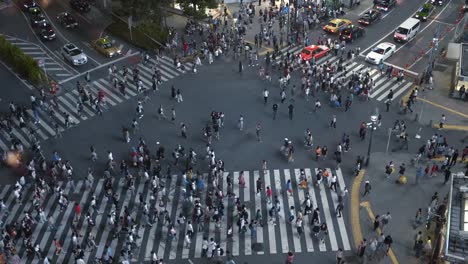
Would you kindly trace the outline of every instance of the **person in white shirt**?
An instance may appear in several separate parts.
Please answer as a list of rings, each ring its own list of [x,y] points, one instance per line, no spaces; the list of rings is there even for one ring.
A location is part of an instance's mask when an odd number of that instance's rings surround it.
[[[209,243],[207,239],[208,238],[204,238],[202,244],[202,252],[201,256],[203,257],[207,257],[208,247],[209,247]]]
[[[208,244],[208,251],[211,259],[214,256],[216,248],[216,244],[217,245],[215,241],[214,242],[214,238],[211,238],[209,243]]]

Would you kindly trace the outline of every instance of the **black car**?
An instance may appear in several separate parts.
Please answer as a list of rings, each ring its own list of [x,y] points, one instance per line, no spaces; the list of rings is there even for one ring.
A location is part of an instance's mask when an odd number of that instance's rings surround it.
[[[381,18],[381,12],[375,9],[371,9],[363,14],[358,20],[358,23],[365,25],[369,25],[378,20]]]
[[[37,7],[38,6],[36,2],[33,0],[26,0],[22,1],[20,5],[21,5],[21,7],[24,11],[28,11],[31,8]]]
[[[71,0],[70,2],[71,8],[81,13],[85,13],[90,11],[90,5],[88,1],[84,0]]]
[[[386,12],[390,10],[392,8],[396,6],[397,0],[374,0],[374,5],[376,9],[382,11]]]
[[[351,42],[360,37],[364,36],[365,32],[364,28],[352,25],[350,26],[349,26],[340,32],[340,36],[339,37],[341,41]]]
[[[49,23],[45,22],[40,24],[39,24],[36,30],[37,33],[41,39],[42,40],[52,40],[56,38],[56,35],[52,27]]]
[[[46,22],[45,18],[41,11],[37,8],[35,8],[33,9],[37,11],[31,12],[30,18],[32,26],[35,27],[42,23]]]
[[[70,28],[74,28],[78,26],[78,22],[77,21],[71,14],[67,12],[62,12],[64,13],[60,13],[57,17],[57,19],[61,25],[68,29]]]

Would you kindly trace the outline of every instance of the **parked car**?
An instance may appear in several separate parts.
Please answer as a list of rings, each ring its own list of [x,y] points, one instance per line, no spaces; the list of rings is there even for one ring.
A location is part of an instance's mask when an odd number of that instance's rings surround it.
[[[364,36],[365,32],[364,28],[352,25],[349,26],[340,32],[340,37],[339,37],[341,41],[351,42],[360,37]]]
[[[107,38],[100,38],[96,40],[92,42],[91,41],[91,46],[99,52],[109,58],[121,54],[121,49],[113,45],[112,41]]]
[[[61,25],[68,29],[70,28],[74,28],[78,26],[78,22],[77,21],[71,14],[67,12],[63,12],[63,13],[58,14],[57,19]]]
[[[90,5],[88,1],[84,0],[70,0],[70,4],[71,8],[81,13],[85,13],[90,11]]]
[[[52,27],[48,22],[44,22],[44,23],[39,24],[36,29],[36,32],[43,41],[52,40],[56,39],[56,35]]]
[[[36,2],[33,0],[23,0],[20,5],[21,5],[21,7],[24,11],[28,11],[31,8],[36,7],[38,6]]]
[[[329,53],[330,49],[326,46],[322,45],[311,45],[306,47],[302,50],[300,55],[303,61],[307,61],[313,59],[317,60],[325,56]]]
[[[30,16],[30,20],[33,27],[35,27],[41,24],[46,22],[46,20],[40,9],[38,7],[34,7],[29,9],[31,15]]]
[[[419,8],[414,17],[423,21],[427,21],[428,17],[432,14],[434,10],[434,6],[432,4],[428,3],[426,3],[420,8]]]
[[[338,33],[342,30],[348,26],[352,24],[352,23],[350,20],[346,19],[332,19],[328,24],[323,27],[323,30],[330,33]]]
[[[431,0],[431,4],[441,6],[445,3],[443,2],[446,2],[446,0]]]
[[[396,45],[392,43],[387,42],[383,42],[378,45],[369,52],[366,57],[366,61],[373,64],[378,64],[382,63],[387,59],[394,53],[396,49]]]
[[[67,43],[69,44],[65,44],[62,48],[61,53],[65,60],[69,61],[69,62],[75,66],[86,64],[88,60],[87,55],[80,50],[77,46],[71,43]]]
[[[386,12],[390,10],[396,6],[397,1],[395,0],[374,0],[374,7],[378,10]]]
[[[373,23],[381,18],[381,12],[375,9],[371,9],[366,12],[358,19],[358,23],[362,24],[363,25],[369,25]]]

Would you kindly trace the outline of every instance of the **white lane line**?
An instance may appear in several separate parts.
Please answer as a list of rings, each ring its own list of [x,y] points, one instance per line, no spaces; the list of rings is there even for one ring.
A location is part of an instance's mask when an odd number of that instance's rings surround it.
[[[38,118],[39,123],[43,128],[49,132],[49,134],[54,136],[55,134],[54,130],[45,122],[44,121],[44,120],[40,118],[40,115]],[[34,116],[34,115],[31,109],[27,109],[28,114],[32,117]]]
[[[394,84],[394,81],[391,79],[387,79],[389,80],[374,92],[369,95],[370,98],[374,98],[375,97],[383,91],[389,86],[393,84],[392,83]],[[397,85],[398,87],[398,84]],[[388,92],[387,93],[388,95]]]
[[[238,230],[235,230],[233,226],[233,234],[232,238],[233,242],[232,247],[232,252],[233,256],[238,256],[239,254],[240,249],[239,240],[240,239]],[[238,184],[234,183],[233,186],[233,192],[235,196],[235,197],[239,197],[239,188],[240,186]],[[233,178],[234,182],[238,182],[239,176],[239,172],[234,172],[233,175],[234,175]],[[236,210],[234,211],[238,214],[240,213]],[[249,182],[246,182],[246,187],[248,183]]]
[[[115,100],[119,103],[122,103],[123,101],[123,100],[107,89],[104,85],[97,81],[96,81],[94,82],[93,82],[96,86],[108,95],[107,97],[113,97],[111,98]],[[100,80],[102,80],[101,78]],[[106,99],[107,101],[107,98]]]
[[[323,182],[320,186],[320,195],[322,203],[322,207],[325,217],[327,225],[328,231],[328,237],[330,240],[332,251],[337,251],[338,247],[335,233],[334,229],[333,220],[330,211],[331,210],[335,209],[333,208],[329,208],[325,187],[326,182]]]
[[[407,82],[409,83],[405,84],[405,86],[401,88],[396,92],[394,94],[394,98],[396,98],[402,93],[408,89],[412,84],[411,82]]]
[[[244,195],[243,199],[244,203],[247,202],[251,202],[250,197],[250,190],[254,190],[256,189],[254,185],[250,186],[250,175],[249,171],[245,171],[244,175],[246,183],[247,188],[244,188]],[[252,253],[252,244],[251,235],[246,232],[244,235],[245,240],[244,249],[245,255],[251,255]],[[248,221],[246,221],[246,226],[248,226]]]
[[[268,223],[264,221],[266,216],[265,215],[261,221],[262,222],[260,228],[257,228],[256,241],[258,243],[263,244],[263,231],[264,223]],[[262,193],[255,195],[255,212],[253,216],[252,215],[252,219],[255,219],[254,216],[258,210],[262,211],[261,205],[262,203]],[[252,173],[254,173],[253,178],[254,181],[260,177],[260,174],[258,170],[256,170]],[[256,253],[260,255],[264,255],[264,251],[257,251]],[[264,186],[263,186],[263,187],[267,188]]]
[[[310,188],[311,193],[310,195],[313,202],[316,206],[316,208],[319,208],[315,194],[315,188]],[[321,251],[322,252],[327,250],[326,247],[326,243],[319,243],[319,251]],[[323,212],[325,209],[322,205],[322,208],[320,208],[320,212],[323,214],[325,213]],[[319,212],[319,221],[321,224],[323,220]],[[314,176],[318,173],[318,169],[316,167],[315,171],[315,175]],[[307,170],[309,169],[306,169],[306,176],[308,172]],[[322,181],[321,185],[326,183],[324,183]],[[321,191],[319,190],[318,192],[320,193]],[[328,227],[328,224],[327,225]]]
[[[228,220],[227,213],[225,210],[223,218],[221,220],[221,228],[220,233],[221,231],[220,242],[220,246],[225,250],[226,250],[227,242],[227,222]],[[222,186],[222,190],[224,195],[228,194],[227,193],[227,182],[223,180]],[[223,198],[223,202],[224,208],[228,208],[228,197],[224,197],[226,198]],[[227,178],[229,174],[228,172],[224,172],[224,176],[223,179]],[[183,259],[185,255],[186,254],[183,254]],[[188,251],[187,253],[187,259],[188,257]]]
[[[289,252],[288,238],[287,234],[286,227],[289,223],[285,217],[285,211],[290,209],[284,206],[283,195],[279,194],[278,197],[281,209],[279,213],[278,214],[278,224],[280,228],[281,241],[282,247],[282,253],[286,253]],[[277,193],[281,193],[282,191],[286,192],[283,187],[281,181],[280,175],[280,171],[278,170],[274,170],[274,174],[275,188],[277,192]],[[287,193],[285,193],[285,195],[290,195]]]
[[[195,250],[194,254],[195,258],[199,258],[201,257],[202,249],[202,243],[204,235],[204,229],[200,230],[199,226],[203,226],[203,224],[197,224],[196,228],[196,237]],[[206,192],[207,194],[206,187],[205,186],[205,190],[202,191],[201,194],[199,201],[205,201],[206,199]],[[207,173],[204,173],[203,176],[204,179],[207,179],[208,175]],[[201,218],[200,223],[203,223],[204,219],[202,219]],[[204,217],[203,215],[202,218]]]
[[[9,150],[9,148],[0,138],[0,148],[4,151]]]
[[[71,105],[68,101],[63,98],[63,96],[59,96],[58,99],[60,101],[64,104],[69,108],[71,112],[76,113],[75,107]],[[83,118],[81,119],[87,120],[87,117],[84,116],[80,118]],[[79,118],[78,116],[77,114],[77,118]],[[75,110],[74,112],[72,111]]]
[[[276,234],[274,225],[270,223],[269,218],[271,217],[267,214],[267,216],[264,216],[265,222],[264,220],[265,223],[268,227],[268,231],[269,249],[270,254],[275,254],[277,253],[276,242]],[[265,173],[264,177],[265,181],[265,190],[268,185],[272,189],[272,187],[270,183],[270,172],[268,169]],[[268,213],[271,206],[271,204],[267,204],[267,211]]]
[[[309,224],[309,215],[304,215],[303,220],[304,235],[306,243],[307,248],[307,252],[314,252],[313,243],[311,236],[312,235]],[[299,187],[298,188],[299,201],[302,203],[305,199],[305,194],[308,190],[309,186],[307,186],[307,189],[303,189],[301,192]],[[296,182],[299,186],[300,182],[300,171],[299,169],[295,169],[294,171]],[[306,178],[308,182],[310,178],[311,180],[310,173],[310,168],[309,170],[309,175],[306,174]],[[313,185],[313,179],[311,182],[312,182]]]
[[[351,249],[350,244],[343,217],[339,218],[337,218],[339,229],[343,244],[343,248],[346,252],[347,251]],[[338,205],[338,196],[336,192],[332,191],[331,191],[334,208]],[[336,171],[337,179],[342,178],[343,178],[342,175],[338,176],[340,173],[341,175],[341,170],[339,169],[337,170]],[[338,188],[343,188],[346,186],[341,186],[341,183]],[[331,170],[327,169],[329,171],[330,175],[332,174]],[[338,183],[340,183],[340,182],[338,179]]]
[[[289,226],[290,226],[291,233],[293,237],[293,241],[294,249],[295,252],[301,252],[302,250],[301,246],[300,237],[298,233],[297,232],[295,223],[297,212],[295,216],[294,214],[294,218],[293,222],[291,222]],[[300,206],[296,207],[294,200],[294,196],[290,195],[287,195],[289,208],[294,207],[294,211],[296,212],[300,211]],[[291,180],[290,170],[288,169],[284,169],[285,181]],[[293,191],[293,195],[298,192],[299,189],[297,187],[297,191]],[[292,181],[291,184],[293,184]]]
[[[397,83],[395,84],[389,89],[382,93],[377,99],[378,101],[382,101],[384,98],[388,96],[390,89],[394,91],[395,91],[404,83]],[[411,86],[412,84],[411,82],[407,82],[407,85]]]

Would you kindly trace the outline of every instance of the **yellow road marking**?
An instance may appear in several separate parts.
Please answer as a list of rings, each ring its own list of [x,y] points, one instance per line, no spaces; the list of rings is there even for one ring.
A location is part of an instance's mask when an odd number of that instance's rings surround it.
[[[375,219],[375,216],[368,201],[365,201],[360,203],[360,206],[365,208],[369,216],[372,221]],[[388,256],[389,256],[393,264],[397,264],[399,263],[392,249],[390,248],[388,252]],[[380,228],[377,228],[376,232],[377,232],[379,236],[382,232]]]
[[[433,158],[430,160],[435,161],[444,161],[445,159],[445,157],[436,157],[438,158]],[[467,163],[468,161],[468,159],[465,159],[463,162],[462,158],[458,158],[457,161],[463,163]]]
[[[357,247],[363,239],[363,238],[360,221],[360,210],[359,206],[360,192],[360,188],[365,172],[366,171],[362,169],[358,175],[355,179],[352,185],[351,194],[351,220],[352,230],[354,241],[355,247]]]
[[[457,115],[461,116],[465,118],[468,118],[468,115],[457,111],[447,107],[433,102],[423,98],[418,98],[416,99],[425,102],[434,106],[445,110]]]
[[[263,46],[259,46],[264,49],[266,50],[261,52],[260,51],[259,56],[265,55],[267,52],[271,52],[275,50],[274,49],[266,46],[261,45]],[[255,43],[251,41],[247,40],[244,41],[255,46]]]
[[[417,87],[419,90],[419,86],[418,85],[414,85],[402,98],[403,102],[406,103],[409,99],[410,96],[414,89],[415,90]]]
[[[447,130],[453,130],[464,131],[468,131],[468,126],[458,125],[449,125],[445,124],[444,123],[443,128],[439,128],[439,124],[433,124],[433,127],[438,129]]]

